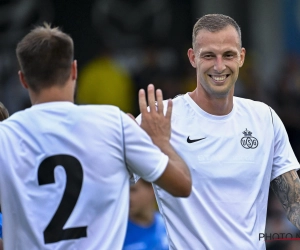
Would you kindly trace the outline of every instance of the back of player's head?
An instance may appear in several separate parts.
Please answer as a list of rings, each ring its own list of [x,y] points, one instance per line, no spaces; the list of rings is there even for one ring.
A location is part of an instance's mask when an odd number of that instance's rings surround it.
[[[240,44],[242,47],[241,36],[241,30],[239,26],[236,21],[232,18],[228,16],[221,14],[208,14],[203,16],[194,24],[192,37],[193,47],[195,47],[195,43],[197,35],[200,30],[207,30],[211,32],[217,32],[225,28],[229,25],[233,27],[234,27],[238,34],[240,39]]]
[[[24,75],[26,81],[32,91],[39,92],[41,89],[50,87],[54,85],[64,85],[70,76],[72,63],[74,59],[74,50],[73,41],[71,37],[60,30],[58,27],[52,28],[48,24],[44,24],[44,26],[40,26],[35,28],[22,39],[17,45],[16,52],[20,68],[20,69]]]

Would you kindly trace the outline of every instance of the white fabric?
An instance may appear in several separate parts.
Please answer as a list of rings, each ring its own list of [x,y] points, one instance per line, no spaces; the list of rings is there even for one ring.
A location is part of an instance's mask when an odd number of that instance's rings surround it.
[[[171,143],[175,149],[187,163],[190,169],[192,177],[192,194],[187,198],[175,198],[155,185],[155,191],[160,211],[165,219],[171,249],[182,250],[214,250],[218,249],[227,250],[237,249],[250,250],[258,250],[265,249],[265,243],[262,238],[259,242],[259,233],[264,233],[265,229],[268,196],[270,181],[288,171],[299,168],[299,164],[291,148],[285,128],[276,113],[266,105],[260,102],[234,97],[234,107],[230,114],[223,116],[217,116],[211,115],[202,110],[190,97],[188,93],[173,99],[172,128]],[[189,140],[203,139],[192,143],[186,142],[189,136]],[[241,145],[246,141],[245,148]],[[246,130],[248,137],[243,134]],[[136,121],[140,122],[140,115]]]
[[[68,102],[53,102],[36,105],[24,111],[17,112],[0,124],[0,198],[3,215],[3,227],[4,249],[14,250],[57,249],[117,250],[122,248],[126,230],[129,202],[129,178],[133,171],[152,183],[163,173],[168,161],[168,157],[152,144],[150,137],[130,118],[116,107],[95,105],[78,106]],[[67,222],[63,224],[63,229],[86,226],[86,237],[63,240],[53,243],[44,244],[44,232],[57,210],[67,186],[70,188],[67,201],[69,205],[69,197],[78,197],[75,207],[68,212],[63,206],[64,215],[58,218],[58,222],[67,217]],[[63,160],[64,165],[68,165],[71,169],[68,176],[66,172],[66,166],[60,165],[57,155],[78,160],[83,172],[82,185],[69,183],[76,178],[70,174],[79,172],[74,161]],[[48,184],[40,185],[38,174],[42,171],[42,177],[51,176],[51,171],[47,173],[42,162],[53,155],[57,162],[44,164],[54,166],[54,180]],[[79,197],[74,190],[78,185],[80,190]]]

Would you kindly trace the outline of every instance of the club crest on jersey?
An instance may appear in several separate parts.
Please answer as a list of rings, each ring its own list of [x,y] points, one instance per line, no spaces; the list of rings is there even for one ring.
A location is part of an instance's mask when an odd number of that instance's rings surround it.
[[[255,149],[258,145],[258,140],[254,137],[252,136],[252,132],[247,130],[247,127],[246,129],[243,133],[244,135],[245,136],[241,138],[241,144],[244,148],[249,149]]]

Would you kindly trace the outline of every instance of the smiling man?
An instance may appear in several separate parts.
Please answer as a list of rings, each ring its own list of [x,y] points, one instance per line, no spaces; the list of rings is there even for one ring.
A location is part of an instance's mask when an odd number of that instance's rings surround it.
[[[196,69],[197,79],[197,88],[192,92],[176,97],[173,101],[171,144],[187,163],[190,169],[193,183],[191,195],[187,198],[176,198],[154,185],[156,196],[160,211],[164,218],[169,237],[170,249],[225,250],[238,249],[253,250],[261,250],[266,249],[264,239],[259,239],[259,234],[264,233],[265,229],[268,195],[270,183],[283,204],[291,221],[300,229],[299,221],[300,183],[296,170],[300,167],[289,142],[285,128],[277,114],[266,104],[234,96],[234,89],[240,70],[245,60],[246,50],[242,47],[240,26],[231,18],[220,14],[211,14],[201,17],[194,26],[193,33],[193,46],[188,51],[188,57],[192,66]]]
[[[190,94],[190,97],[206,112],[217,115],[225,115],[231,112],[233,104],[233,100],[234,86],[239,74],[239,68],[243,65],[246,53],[245,48],[242,48],[241,41],[241,34],[239,26],[233,20],[227,19],[220,21],[219,26],[215,26],[214,22],[210,23],[206,23],[203,17],[203,24],[199,21],[195,26],[193,36],[193,48],[188,49],[188,55],[191,65],[197,70],[197,89]],[[206,18],[221,17],[225,17],[216,15],[214,16],[206,16]]]

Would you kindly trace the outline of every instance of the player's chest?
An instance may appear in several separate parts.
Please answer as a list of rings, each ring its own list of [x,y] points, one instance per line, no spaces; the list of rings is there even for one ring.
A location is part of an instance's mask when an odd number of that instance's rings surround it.
[[[187,121],[180,119],[174,120],[172,124],[172,131],[171,142],[176,150],[192,167],[202,169],[209,169],[210,173],[213,167],[215,169],[222,168],[226,165],[232,166],[237,165],[254,165],[264,160],[266,156],[270,155],[270,151],[273,146],[273,129],[265,124],[259,124],[251,120],[236,120],[220,122],[210,122],[195,118]]]

